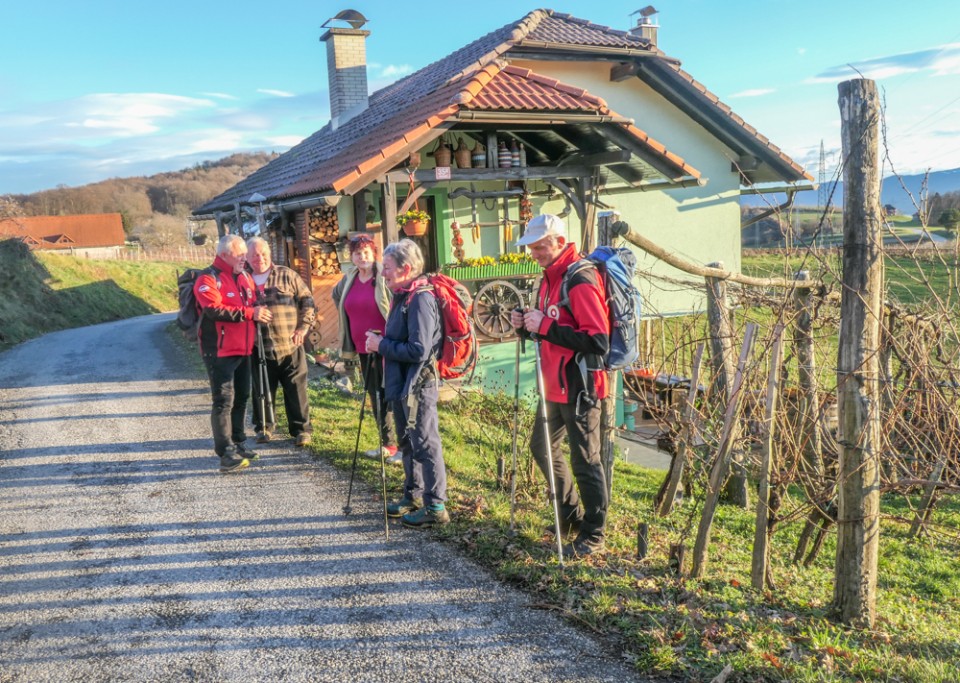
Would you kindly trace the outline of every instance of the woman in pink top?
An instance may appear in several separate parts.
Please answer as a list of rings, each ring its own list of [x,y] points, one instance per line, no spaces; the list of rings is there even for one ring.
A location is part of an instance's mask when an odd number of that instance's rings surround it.
[[[349,246],[352,263],[356,268],[345,275],[333,289],[332,297],[339,314],[339,328],[342,358],[347,359],[359,357],[362,376],[367,379],[366,391],[370,397],[375,418],[382,435],[383,455],[392,463],[402,464],[401,456],[398,452],[395,426],[390,418],[392,412],[385,403],[384,399],[382,359],[365,352],[366,332],[370,330],[383,331],[392,295],[383,278],[377,245],[369,235],[361,235],[350,239]],[[377,448],[366,453],[369,457],[378,457],[382,454]]]

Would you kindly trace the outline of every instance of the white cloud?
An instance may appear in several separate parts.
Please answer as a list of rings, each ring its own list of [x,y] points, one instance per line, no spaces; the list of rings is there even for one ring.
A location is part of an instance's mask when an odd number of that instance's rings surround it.
[[[256,92],[273,96],[287,98],[296,96],[295,94],[287,91],[278,90],[274,89],[257,89]]]
[[[381,69],[378,77],[382,79],[395,79],[413,72],[413,67],[408,64],[400,64],[398,65],[387,65]]]
[[[764,89],[748,89],[728,96],[728,99],[758,97],[776,92],[775,89],[766,88]]]
[[[797,49],[797,53],[802,56],[806,54],[807,50],[807,48],[801,47]]]
[[[857,61],[832,67],[807,80],[808,83],[831,83],[859,76],[879,80],[904,74],[928,71],[935,76],[953,75],[960,74],[960,43],[951,43],[940,46],[907,53],[902,53]]]
[[[204,92],[200,95],[217,99],[230,100],[237,100],[237,97],[226,93],[214,92]]]

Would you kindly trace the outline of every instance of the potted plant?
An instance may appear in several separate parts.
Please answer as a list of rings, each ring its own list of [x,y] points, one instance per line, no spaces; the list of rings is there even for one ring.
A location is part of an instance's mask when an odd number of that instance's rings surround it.
[[[410,237],[418,237],[426,234],[427,229],[430,218],[427,212],[415,208],[409,210],[398,216],[397,220],[406,235]]]

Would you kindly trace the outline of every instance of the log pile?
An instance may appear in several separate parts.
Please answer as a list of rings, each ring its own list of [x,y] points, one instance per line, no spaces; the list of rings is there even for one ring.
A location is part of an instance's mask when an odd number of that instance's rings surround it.
[[[315,246],[311,248],[311,270],[314,275],[333,275],[341,273],[340,263],[336,252],[332,244],[324,244],[318,247]]]
[[[307,226],[310,237],[310,264],[311,272],[315,275],[331,275],[340,274],[341,270],[337,254],[335,250],[335,243],[340,239],[337,212],[336,207],[329,207],[325,206],[307,210]]]
[[[312,239],[327,243],[335,243],[339,238],[339,227],[336,207],[327,207],[325,206],[312,209],[308,211],[308,227],[309,233]]]

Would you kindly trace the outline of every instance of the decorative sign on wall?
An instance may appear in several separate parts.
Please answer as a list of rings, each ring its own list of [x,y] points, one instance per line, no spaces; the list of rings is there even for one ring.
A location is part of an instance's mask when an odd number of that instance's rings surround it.
[[[439,166],[434,168],[435,174],[435,180],[451,180],[451,166]]]

